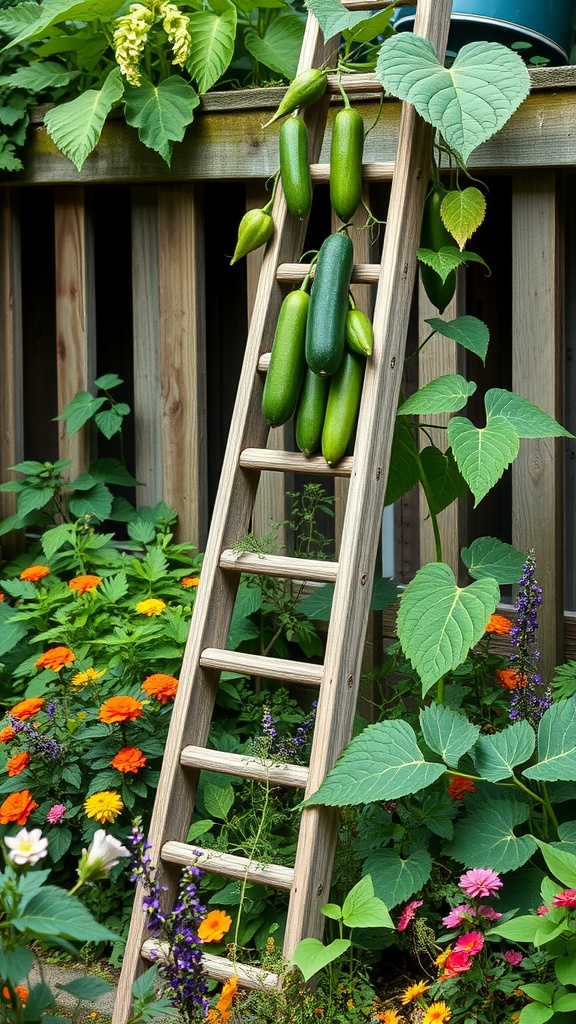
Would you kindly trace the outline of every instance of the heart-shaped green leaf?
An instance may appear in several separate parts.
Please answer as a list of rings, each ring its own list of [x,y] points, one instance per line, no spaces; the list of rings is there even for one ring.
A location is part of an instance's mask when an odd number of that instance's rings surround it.
[[[419,248],[417,251],[417,256],[419,260],[429,266],[438,273],[443,282],[454,269],[469,262],[477,262],[488,268],[484,260],[477,254],[465,250],[460,252],[455,246],[443,246],[440,250],[436,251],[425,248]]]
[[[326,947],[321,941],[315,938],[306,938],[299,942],[293,954],[292,963],[299,968],[306,982],[314,975],[336,959],[349,949],[351,943],[349,939],[336,939]]]
[[[437,515],[451,504],[456,499],[463,496],[469,492],[468,486],[459,471],[451,451],[442,452],[433,445],[429,445],[421,451],[420,461],[424,477],[428,485],[426,495],[430,511]]]
[[[489,341],[489,330],[485,323],[476,317],[465,315],[449,321],[444,321],[440,318],[430,318],[425,321],[438,333],[455,341],[468,350],[479,356],[484,364]]]
[[[559,780],[568,781],[576,781],[576,706],[573,699],[561,701],[553,705],[544,713],[538,728],[538,752],[539,760],[537,764],[527,769],[523,773],[527,778],[550,782]]]
[[[491,868],[497,872],[506,872],[514,870],[524,864],[536,850],[536,843],[531,835],[516,836],[513,829],[527,819],[529,812],[529,806],[516,800],[492,799],[489,804],[474,809],[474,813],[456,823],[454,837],[450,844],[450,856],[470,868]]]
[[[194,11],[189,17],[189,27],[191,39],[191,51],[186,66],[191,75],[196,81],[199,92],[203,94],[210,89],[227,68],[233,56],[237,17],[237,8],[229,2],[220,15],[208,10]]]
[[[486,209],[486,201],[484,195],[475,187],[469,187],[463,190],[453,190],[447,193],[442,202],[441,209],[441,217],[447,229],[457,241],[460,249],[463,249],[466,242],[484,220]]]
[[[425,742],[430,749],[441,756],[444,762],[451,767],[456,767],[460,758],[472,748],[478,737],[479,731],[479,726],[472,724],[464,714],[452,710],[446,706],[433,703],[420,711],[420,724]]]
[[[187,126],[193,121],[194,111],[200,101],[198,95],[191,85],[178,75],[173,75],[156,85],[143,78],[139,86],[127,85],[125,89],[125,116],[128,124],[137,128],[139,137],[143,144],[155,151],[170,165],[173,145],[173,141],[182,141]]]
[[[519,446],[519,438],[515,429],[503,416],[491,418],[485,428],[476,428],[466,417],[454,417],[448,424],[448,439],[459,469],[475,498],[475,507],[491,489],[518,454]]]
[[[472,150],[492,136],[503,126],[531,90],[529,75],[523,60],[510,49],[497,43],[475,42],[463,46],[449,69],[442,68],[432,44],[428,40],[410,33],[399,33],[382,43],[375,73],[389,94],[410,102],[422,117],[440,131],[449,146],[457,152],[465,164]]]
[[[463,562],[472,578],[477,579],[492,577],[501,585],[517,583],[522,575],[526,554],[515,548],[511,545],[492,537],[483,537],[475,540],[469,547],[462,549],[461,556]]]
[[[534,731],[526,721],[520,720],[497,734],[480,736],[476,745],[474,753],[474,759],[477,773],[483,778],[493,783],[512,776],[514,767],[527,761],[531,756],[534,750],[536,739]]]
[[[476,390],[476,383],[467,381],[463,376],[456,374],[447,374],[439,377],[431,381],[408,398],[398,409],[398,415],[425,415],[437,413],[458,411],[466,405],[468,399]]]
[[[369,872],[372,878],[375,891],[382,899],[388,908],[392,908],[408,899],[422,888],[430,877],[432,869],[432,860],[427,850],[417,849],[404,859],[393,849],[379,849],[369,856],[365,862],[363,870]]]
[[[367,874],[350,890],[345,899],[342,910],[343,923],[349,928],[373,928],[384,927],[393,928],[394,926],[385,903],[379,897],[375,896],[373,882],[371,876]]]

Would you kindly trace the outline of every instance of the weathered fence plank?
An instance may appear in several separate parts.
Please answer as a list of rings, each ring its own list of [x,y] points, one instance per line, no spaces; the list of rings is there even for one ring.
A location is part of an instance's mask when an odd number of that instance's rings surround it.
[[[0,196],[0,408],[2,412],[0,435],[0,482],[14,477],[6,470],[24,458],[23,441],[22,368],[22,310],[20,253],[19,195],[11,190],[2,192]],[[16,554],[22,537],[13,533],[1,538],[1,549],[3,558],[10,559]],[[16,512],[16,494],[0,493],[0,518],[4,518]]]

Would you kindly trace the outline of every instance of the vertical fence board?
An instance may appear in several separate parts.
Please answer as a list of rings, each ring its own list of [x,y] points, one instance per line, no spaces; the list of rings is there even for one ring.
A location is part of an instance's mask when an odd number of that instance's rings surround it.
[[[162,403],[163,482],[164,500],[179,513],[179,537],[192,542],[201,550],[205,545],[208,523],[206,408],[205,305],[202,188],[201,184],[176,184],[158,186],[158,266]]]
[[[135,462],[136,477],[142,485],[136,492],[137,506],[153,506],[163,499],[162,407],[161,401],[162,385],[160,373],[160,319],[159,314],[157,192],[156,186],[135,186],[132,190],[132,265],[135,433],[136,437]]]
[[[2,190],[0,197],[0,407],[2,411],[2,429],[0,435],[0,482],[13,479],[13,475],[8,473],[8,468],[23,459],[22,312],[19,213],[19,193],[15,190]],[[1,539],[2,556],[7,560],[17,553],[22,537],[12,532]],[[16,507],[16,494],[0,493],[0,519],[14,514]]]
[[[562,419],[563,401],[561,370],[563,362],[563,288],[562,231],[558,183],[553,169],[513,174],[512,224],[513,266],[513,390],[555,418]],[[564,577],[563,554],[563,442],[558,439],[522,439],[520,453],[512,469],[513,495],[512,543],[524,550],[534,549],[538,578],[543,588],[544,602],[540,612],[539,642],[543,678],[549,679],[553,668],[562,658]]]
[[[58,411],[62,411],[78,391],[91,389],[96,374],[96,343],[93,227],[89,201],[83,186],[67,186],[55,190],[54,216],[55,220],[56,285],[56,353],[58,388]],[[90,431],[85,427],[69,438],[67,434],[65,421],[61,421],[59,429],[59,458],[72,460],[68,472],[70,480],[85,470],[90,458]]]

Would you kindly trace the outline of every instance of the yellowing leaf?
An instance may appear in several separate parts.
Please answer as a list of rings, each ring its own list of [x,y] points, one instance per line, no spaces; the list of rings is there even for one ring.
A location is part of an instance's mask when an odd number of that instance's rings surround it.
[[[469,187],[463,190],[454,190],[447,193],[442,202],[441,209],[441,218],[447,230],[451,233],[458,243],[460,250],[463,250],[465,243],[484,220],[486,208],[486,199],[480,190],[474,187]]]

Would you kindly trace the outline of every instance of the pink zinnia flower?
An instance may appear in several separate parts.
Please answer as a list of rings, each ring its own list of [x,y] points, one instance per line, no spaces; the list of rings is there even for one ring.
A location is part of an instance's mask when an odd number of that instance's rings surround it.
[[[423,900],[414,900],[407,904],[401,913],[397,926],[397,931],[402,931],[406,929],[408,925],[414,917],[416,909],[423,905]]]
[[[576,889],[567,889],[555,895],[552,899],[552,905],[556,907],[572,908],[576,907]]]
[[[477,868],[468,870],[460,877],[459,886],[469,897],[486,897],[492,895],[496,890],[500,888],[503,884],[497,873],[490,869]]]
[[[64,816],[66,811],[66,806],[62,804],[56,804],[51,807],[48,811],[46,815],[46,820],[51,824],[56,824],[60,822]]]
[[[548,913],[550,908],[545,904],[543,904],[538,907],[537,912],[538,916],[542,916]]]
[[[471,955],[477,954],[484,946],[484,937],[479,931],[470,931],[459,937],[454,944],[454,952],[465,951]]]
[[[460,926],[470,918],[476,917],[476,912],[472,907],[467,904],[462,904],[452,909],[442,920],[443,925],[448,928],[455,928]]]
[[[460,974],[464,973],[470,969],[473,963],[471,955],[465,950],[455,950],[449,954],[444,964],[444,972],[438,979],[438,983],[446,979],[455,977]]]
[[[503,953],[503,957],[511,966],[517,966],[523,961],[523,955],[520,951],[508,950]]]
[[[480,905],[476,910],[477,915],[486,919],[493,921],[497,920],[502,917],[501,913],[495,911],[492,907],[485,905]]]

